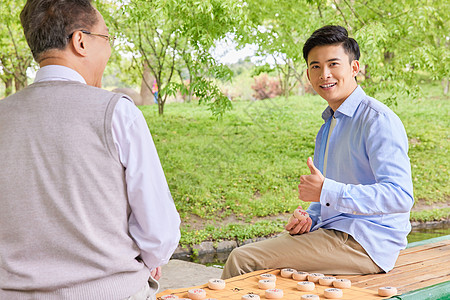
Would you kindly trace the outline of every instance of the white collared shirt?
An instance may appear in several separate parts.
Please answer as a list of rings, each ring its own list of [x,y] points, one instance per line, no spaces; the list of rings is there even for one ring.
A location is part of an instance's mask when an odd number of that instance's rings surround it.
[[[125,174],[129,204],[132,210],[129,220],[129,231],[141,251],[141,257],[147,266],[152,269],[167,263],[178,244],[180,237],[180,218],[171,196],[159,158],[146,121],[141,112],[129,99],[123,97],[117,102],[112,119],[112,134],[120,160],[125,169]],[[49,65],[39,69],[34,82],[59,80],[60,81],[77,81],[86,84],[84,78],[74,70],[64,66],[56,65]]]

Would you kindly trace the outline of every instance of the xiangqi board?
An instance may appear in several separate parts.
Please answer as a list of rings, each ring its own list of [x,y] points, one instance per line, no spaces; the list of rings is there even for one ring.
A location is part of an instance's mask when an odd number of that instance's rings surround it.
[[[280,270],[276,269],[257,271],[228,279],[226,280],[226,287],[222,290],[213,290],[208,288],[208,284],[194,287],[172,290],[167,290],[156,295],[160,297],[164,295],[174,294],[181,298],[188,298],[188,289],[201,288],[205,290],[207,298],[228,299],[234,300],[232,299],[240,300],[243,295],[252,293],[260,296],[261,299],[265,299],[265,291],[258,288],[259,275],[261,274],[268,273],[276,275],[276,288],[283,290],[283,299],[300,299],[302,295],[309,294],[316,294],[322,299],[326,299],[324,296],[324,290],[331,287],[329,286],[323,286],[316,284],[314,290],[309,292],[300,292],[296,287],[298,281],[291,278],[284,278],[280,276]],[[348,289],[343,289],[343,296],[341,299],[351,300],[364,299],[370,300],[371,299],[385,299],[389,297],[381,297],[377,295],[377,292],[356,287],[352,287]]]

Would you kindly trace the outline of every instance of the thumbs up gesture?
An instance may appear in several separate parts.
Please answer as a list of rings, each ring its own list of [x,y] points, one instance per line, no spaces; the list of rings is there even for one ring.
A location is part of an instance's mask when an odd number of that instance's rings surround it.
[[[324,180],[325,179],[321,172],[315,166],[310,156],[307,161],[307,166],[309,167],[311,174],[309,175],[304,175],[300,176],[300,183],[298,187],[299,189],[299,196],[300,200],[308,202],[319,202],[322,188]]]

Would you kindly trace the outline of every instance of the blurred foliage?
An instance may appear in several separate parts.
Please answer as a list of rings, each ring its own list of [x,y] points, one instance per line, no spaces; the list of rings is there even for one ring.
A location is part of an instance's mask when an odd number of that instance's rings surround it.
[[[158,102],[160,115],[162,114],[164,105],[169,95],[176,97],[177,93],[196,97],[200,103],[207,103],[213,115],[219,116],[231,107],[231,103],[217,86],[215,80],[219,79],[230,81],[232,72],[225,66],[218,64],[208,51],[213,46],[215,41],[242,24],[242,9],[240,1],[233,0],[185,1],[174,0],[164,1],[153,1],[133,0],[120,5],[103,2],[101,11],[109,11],[108,15],[112,16],[110,22],[117,28],[117,32],[123,42],[122,47],[117,50],[131,54],[128,71],[132,71],[134,77],[142,78],[146,67],[154,78],[159,88]],[[184,82],[183,73],[188,73],[188,83]],[[178,72],[180,78],[175,79]]]
[[[428,210],[413,212],[411,214],[411,221],[424,222],[447,220],[450,218],[450,207],[445,208]]]
[[[325,25],[332,24],[346,27],[350,35],[358,41],[361,49],[362,85],[368,94],[377,97],[383,93],[382,101],[388,104],[396,103],[398,97],[407,96],[413,98],[420,96],[421,90],[417,79],[425,72],[434,80],[448,82],[450,75],[450,31],[450,2],[445,0],[403,0],[395,1],[375,0],[369,1],[333,0],[304,0],[300,1],[282,0],[263,1],[247,0],[251,31],[241,30],[239,36],[241,45],[253,43],[259,46],[258,55],[270,55],[278,59],[278,63],[270,66],[288,81],[293,77],[304,86],[304,77],[300,76],[306,67],[301,53],[303,44],[313,31]],[[285,70],[288,65],[290,73]]]
[[[274,98],[278,96],[282,95],[282,93],[279,81],[273,78],[269,78],[269,76],[268,75],[264,73],[254,78],[255,82],[254,83],[251,87],[255,92],[253,96],[255,97],[255,99],[261,100],[270,98]]]
[[[119,2],[104,0],[95,2],[114,34],[120,38],[111,58],[107,73],[112,74],[133,86],[140,85],[147,65],[160,90],[160,114],[168,95],[180,96],[189,101],[193,98],[208,104],[213,114],[219,116],[231,107],[231,103],[218,86],[218,82],[227,82],[234,76],[228,67],[220,64],[211,55],[211,50],[221,38],[232,37],[242,47],[248,44],[257,45],[257,55],[262,60],[254,74],[276,71],[283,92],[286,97],[299,85],[305,88],[306,84],[301,46],[315,29],[328,24],[337,24],[346,27],[351,35],[359,42],[362,54],[360,83],[370,95],[380,98],[387,104],[396,103],[399,97],[418,98],[422,92],[417,79],[423,74],[448,86],[450,75],[450,2],[446,0],[402,0],[396,1],[374,0],[370,1],[354,0],[269,0],[265,1],[247,0],[208,0],[204,1],[182,0],[132,0]],[[32,60],[22,34],[18,15],[25,1],[6,0],[1,2],[0,13],[3,21],[0,30],[0,76],[4,82],[12,76],[20,83]]]
[[[33,59],[24,36],[22,27],[20,23],[19,15],[25,3],[25,0],[19,0],[15,1],[11,0],[3,0],[0,4],[0,17],[1,21],[0,30],[0,79],[5,86],[5,96],[6,96],[28,85],[27,70],[32,65]]]
[[[180,243],[183,247],[198,244],[204,241],[236,240],[240,242],[256,237],[265,236],[269,236],[273,234],[281,232],[284,228],[286,220],[280,220],[274,221],[262,220],[251,224],[228,224],[224,226],[218,226],[213,224],[205,226],[205,228],[197,230],[191,230],[187,227],[181,229],[181,236]]]

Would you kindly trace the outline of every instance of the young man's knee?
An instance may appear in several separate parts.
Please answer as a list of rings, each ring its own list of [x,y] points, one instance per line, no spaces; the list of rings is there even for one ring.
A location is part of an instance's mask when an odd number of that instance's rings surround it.
[[[230,254],[227,260],[231,260],[230,259],[234,260],[238,258],[241,258],[243,255],[242,247],[236,247],[238,248],[234,248]]]

